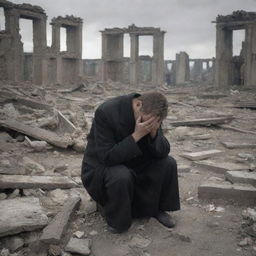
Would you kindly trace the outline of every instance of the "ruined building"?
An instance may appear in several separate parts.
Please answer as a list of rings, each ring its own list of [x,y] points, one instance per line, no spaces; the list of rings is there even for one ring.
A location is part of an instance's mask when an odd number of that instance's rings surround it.
[[[125,59],[123,52],[124,45],[123,40],[125,33],[129,33],[131,41],[131,55],[129,65],[129,80],[130,84],[135,85],[139,82],[139,75],[140,71],[139,64],[139,36],[153,36],[153,44],[152,73],[152,84],[156,85],[160,85],[164,83],[164,36],[165,32],[160,30],[160,28],[146,27],[137,27],[134,25],[132,25],[127,28],[119,28],[105,29],[102,33],[102,80],[105,81],[109,79],[115,81],[122,81],[124,76]]]
[[[14,4],[5,0],[0,0],[0,7],[4,8],[5,22],[5,30],[0,32],[0,75],[2,79],[10,80],[18,82],[31,79],[36,84],[71,83],[75,83],[78,78],[82,73],[82,19],[71,16],[53,18],[51,23],[52,27],[52,46],[47,48],[46,37],[46,23],[47,17],[44,10],[40,7],[27,4]],[[24,54],[23,46],[19,32],[19,18],[33,20],[33,54]],[[61,26],[65,28],[67,32],[67,52],[60,52],[60,30]]]
[[[216,27],[217,31],[216,36],[216,61],[215,84],[220,87],[225,87],[234,84],[240,84],[246,86],[256,86],[256,17],[256,12],[235,11],[231,15],[223,16],[219,15],[216,19]],[[233,56],[232,48],[233,40],[233,30],[241,30],[243,29],[245,30],[245,41],[242,46],[242,50],[240,56]]]

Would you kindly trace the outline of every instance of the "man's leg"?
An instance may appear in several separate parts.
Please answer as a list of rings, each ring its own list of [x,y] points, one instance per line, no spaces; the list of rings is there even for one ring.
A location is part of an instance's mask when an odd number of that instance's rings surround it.
[[[142,164],[136,172],[137,178],[134,200],[134,207],[135,215],[140,216],[154,216],[160,211],[174,211],[180,209],[179,190],[178,185],[177,170],[177,166],[176,162],[173,158],[168,156],[168,157],[160,159],[152,159],[146,163]]]
[[[104,180],[107,198],[106,203],[104,207],[105,212],[106,220],[109,226],[115,229],[119,232],[127,230],[130,226],[132,222],[131,209],[132,202],[133,198],[134,186],[134,178],[132,172],[132,170],[123,165],[114,166],[106,168],[104,175]]]

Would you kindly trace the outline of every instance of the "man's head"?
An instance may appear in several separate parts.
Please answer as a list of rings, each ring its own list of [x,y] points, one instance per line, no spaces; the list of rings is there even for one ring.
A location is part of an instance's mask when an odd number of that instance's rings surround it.
[[[138,98],[134,99],[134,109],[135,117],[137,120],[138,116],[142,116],[142,121],[146,121],[148,119],[153,116],[159,117],[161,121],[162,120],[167,117],[168,109],[168,104],[167,100],[164,95],[158,92],[155,91],[149,92],[141,94]]]

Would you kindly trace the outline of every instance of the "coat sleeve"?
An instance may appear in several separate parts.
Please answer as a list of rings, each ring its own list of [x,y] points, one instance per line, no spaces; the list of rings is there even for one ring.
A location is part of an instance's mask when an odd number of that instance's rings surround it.
[[[170,145],[168,141],[163,134],[162,130],[160,127],[157,132],[157,134],[153,140],[149,135],[148,138],[148,149],[150,153],[153,157],[160,158],[167,157],[170,151]]]
[[[130,135],[125,138],[121,141],[117,142],[115,138],[115,134],[113,126],[107,118],[105,113],[101,109],[97,109],[95,113],[94,122],[94,128],[95,140],[97,155],[98,160],[103,164],[107,166],[111,166],[121,164],[134,158],[138,156],[143,155],[139,147],[135,142],[132,136]]]

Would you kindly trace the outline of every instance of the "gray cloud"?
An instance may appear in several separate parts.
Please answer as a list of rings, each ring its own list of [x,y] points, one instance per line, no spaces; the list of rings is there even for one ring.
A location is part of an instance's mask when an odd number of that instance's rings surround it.
[[[191,58],[206,58],[215,56],[215,25],[210,22],[214,20],[218,14],[226,15],[231,13],[236,10],[256,11],[256,0],[188,0],[110,0],[61,0],[56,1],[48,0],[27,0],[25,2],[40,6],[45,9],[48,16],[47,35],[49,45],[51,41],[51,27],[49,23],[52,18],[56,16],[70,14],[81,17],[84,21],[83,36],[83,58],[101,58],[101,35],[99,31],[109,27],[126,27],[133,23],[139,26],[150,26],[159,27],[167,32],[165,36],[165,59],[175,58],[175,54],[180,51],[185,51],[189,54]],[[141,45],[140,50],[140,54],[148,54],[152,53],[152,39],[143,37],[140,41]],[[23,27],[22,33],[25,46],[30,47],[27,43],[31,37],[31,29],[29,24]],[[240,47],[240,43],[244,35],[243,33],[236,33],[234,45],[235,53]],[[129,53],[129,43],[125,43],[125,52]],[[20,0],[15,0],[14,3],[24,3]]]

